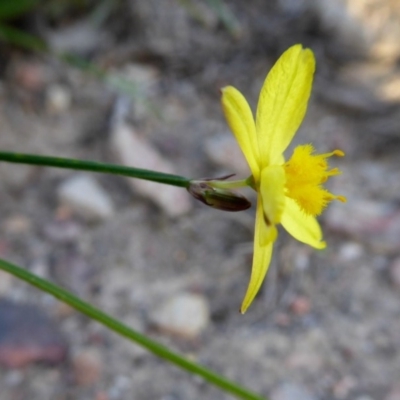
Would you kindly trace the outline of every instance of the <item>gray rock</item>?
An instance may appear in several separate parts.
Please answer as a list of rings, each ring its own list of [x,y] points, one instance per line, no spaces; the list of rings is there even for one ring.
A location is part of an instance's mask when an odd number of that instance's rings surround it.
[[[389,392],[385,398],[385,400],[400,400],[400,384],[395,382]]]
[[[285,382],[276,388],[271,394],[271,400],[318,400],[315,396],[310,393],[303,387],[294,383],[289,382]]]
[[[397,253],[400,246],[400,215],[397,208],[392,204],[388,202],[368,200],[359,198],[351,198],[345,206],[335,201],[326,212],[325,219],[326,226],[330,229],[339,233],[344,233],[371,246],[376,253],[383,254],[390,254]]]
[[[250,171],[243,154],[241,151],[237,142],[233,136],[233,134],[228,133],[226,134],[221,134],[213,136],[205,141],[205,151],[210,160],[232,172],[240,174],[248,175]]]
[[[391,264],[389,268],[389,275],[391,279],[391,281],[396,288],[400,289],[400,257],[396,257]]]
[[[3,299],[0,303],[0,363],[9,368],[21,368],[35,362],[43,362],[55,365],[64,361],[67,355],[68,347],[56,323],[52,320],[38,308],[34,306],[14,303]]]
[[[151,144],[142,137],[131,127],[124,122],[116,123],[112,133],[111,145],[119,161],[123,165],[163,172],[173,174],[175,173],[173,165],[160,154]],[[162,208],[165,213],[171,217],[176,217],[187,213],[191,208],[190,198],[187,192],[182,188],[170,186],[144,180],[127,178],[133,189],[142,195],[150,199]]]
[[[161,305],[156,310],[152,319],[154,324],[161,330],[169,334],[181,337],[187,339],[196,339],[205,329],[208,325],[210,316],[209,307],[208,303],[204,296],[198,294],[184,293],[180,293],[175,295]]]
[[[74,356],[72,360],[73,371],[73,375],[76,383],[80,386],[85,387],[91,386],[97,383],[101,378],[103,372],[104,366],[102,355],[98,349],[92,347],[90,348],[82,349],[79,353]]]
[[[367,395],[362,395],[358,397],[354,400],[375,400],[375,399]]]
[[[60,53],[66,52],[79,53],[81,54],[91,52],[98,48],[103,43],[107,41],[108,36],[105,30],[101,30],[88,20],[82,20],[60,29],[46,32],[46,38],[49,42],[52,49]]]
[[[103,220],[113,216],[114,214],[114,206],[109,196],[98,184],[92,177],[85,175],[76,175],[63,182],[63,183],[58,190],[58,195],[61,201],[68,205],[70,207],[77,213],[86,218],[94,220]]]
[[[358,243],[354,242],[347,242],[342,245],[339,249],[338,254],[340,261],[352,263],[351,262],[361,258],[364,255],[365,251],[362,245]]]
[[[72,95],[70,90],[66,87],[62,85],[56,84],[51,84],[46,90],[46,108],[49,113],[54,114],[61,114],[69,110],[72,102]]]

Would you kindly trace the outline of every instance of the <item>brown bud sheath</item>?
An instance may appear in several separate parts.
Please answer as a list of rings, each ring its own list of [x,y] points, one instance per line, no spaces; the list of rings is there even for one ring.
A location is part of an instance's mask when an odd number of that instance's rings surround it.
[[[225,211],[236,212],[245,210],[251,207],[251,203],[248,199],[241,195],[225,189],[213,188],[205,181],[192,181],[188,188],[188,192],[196,199],[213,208]]]

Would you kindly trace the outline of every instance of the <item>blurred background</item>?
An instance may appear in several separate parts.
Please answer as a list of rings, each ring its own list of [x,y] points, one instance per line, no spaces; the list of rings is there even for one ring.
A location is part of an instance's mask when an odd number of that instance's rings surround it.
[[[0,255],[68,289],[133,327],[207,366],[274,400],[400,400],[400,341],[400,3],[396,0],[249,0],[243,3],[229,0],[19,0],[2,0],[0,7],[0,146],[2,150],[104,161],[164,171],[195,178],[216,177],[233,172],[244,178],[249,172],[221,112],[219,88],[229,84],[239,88],[254,108],[266,73],[283,51],[296,42],[313,49],[317,59],[315,83],[307,115],[294,144],[313,142],[319,153],[341,148],[347,157],[333,162],[344,174],[332,180],[331,191],[348,197],[348,204],[332,204],[320,219],[329,247],[321,252],[302,245],[281,231],[268,278],[259,296],[244,317],[238,312],[250,275],[255,210],[233,214],[212,210],[192,199],[183,190],[116,177],[2,163],[0,167]],[[71,308],[2,272],[0,276],[0,400],[92,399],[97,400],[151,400],[230,399],[227,395],[169,365],[75,312]]]

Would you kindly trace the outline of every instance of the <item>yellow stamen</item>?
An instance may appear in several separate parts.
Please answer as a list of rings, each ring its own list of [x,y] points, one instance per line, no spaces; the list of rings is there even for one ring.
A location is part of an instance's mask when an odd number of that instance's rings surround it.
[[[327,158],[334,156],[344,156],[344,152],[340,150],[334,150],[333,152],[321,154],[314,154],[314,149],[311,144],[307,144],[296,147],[291,158],[284,166],[286,178],[286,183],[285,188],[287,196],[295,200],[303,210],[307,214],[314,216],[319,215],[328,204],[333,200],[346,201],[345,197],[333,195],[321,185],[327,181],[329,177],[342,173],[338,168],[328,169],[328,165]]]

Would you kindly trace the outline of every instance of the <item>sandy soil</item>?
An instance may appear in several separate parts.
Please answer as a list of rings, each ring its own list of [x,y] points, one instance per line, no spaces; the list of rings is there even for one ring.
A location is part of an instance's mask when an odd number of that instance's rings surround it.
[[[36,27],[28,18],[28,27],[51,42],[55,49],[74,52],[111,72],[137,82],[141,94],[131,101],[111,86],[54,58],[0,45],[0,147],[5,150],[95,160],[120,162],[111,141],[122,123],[182,176],[209,177],[235,172],[247,176],[220,109],[218,88],[230,83],[240,89],[254,106],[265,74],[281,52],[296,41],[315,50],[318,66],[309,112],[294,142],[313,142],[320,152],[342,148],[347,157],[333,162],[344,171],[331,185],[332,191],[348,196],[348,204],[333,204],[320,220],[329,246],[325,251],[313,251],[281,231],[270,272],[263,289],[246,315],[238,313],[251,266],[254,208],[236,215],[211,209],[190,199],[191,210],[175,218],[120,177],[86,174],[100,186],[113,207],[113,214],[96,219],[60,199],[60,188],[78,173],[70,171],[1,164],[0,169],[0,255],[65,287],[147,335],[274,400],[400,400],[400,171],[400,82],[398,30],[400,13],[396,1],[331,1],[275,1],[223,2],[234,18],[229,30],[208,2],[198,3],[150,1],[123,1],[98,28],[85,16],[75,16],[63,24],[50,24],[40,13],[34,17],[43,22]],[[228,395],[158,359],[42,293],[0,273],[0,294],[3,300],[22,306],[28,304],[49,317],[49,342],[32,339],[42,350],[42,356],[13,366],[4,361],[0,375],[0,399],[151,400],[229,399]],[[47,353],[52,337],[68,354],[50,362]],[[128,107],[123,122],[114,120],[121,100]],[[33,320],[32,337],[43,335]],[[181,307],[191,301],[194,308]]]

